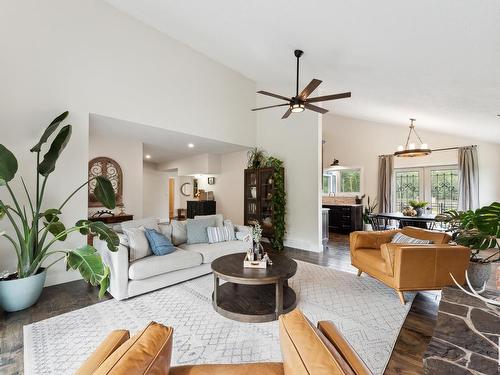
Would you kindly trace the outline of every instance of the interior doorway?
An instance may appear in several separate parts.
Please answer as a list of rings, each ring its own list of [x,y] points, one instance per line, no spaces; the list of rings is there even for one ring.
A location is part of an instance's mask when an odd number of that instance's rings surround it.
[[[172,176],[169,179],[168,191],[169,201],[169,221],[173,220],[174,216],[174,212],[175,190],[175,180]]]

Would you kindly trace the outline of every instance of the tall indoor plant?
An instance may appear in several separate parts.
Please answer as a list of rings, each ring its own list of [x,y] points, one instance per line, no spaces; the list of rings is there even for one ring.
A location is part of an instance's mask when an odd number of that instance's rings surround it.
[[[471,284],[475,287],[482,287],[489,278],[491,270],[490,263],[500,261],[500,202],[495,202],[487,206],[482,207],[476,210],[461,211],[451,210],[438,215],[435,220],[448,224],[448,229],[452,234],[452,239],[460,245],[468,246],[471,250],[471,255],[468,273]],[[480,256],[480,252],[488,249],[491,249],[491,254],[484,256]]]
[[[64,112],[53,120],[45,130],[37,144],[29,150],[36,155],[36,181],[33,193],[20,177],[24,196],[22,201],[14,192],[10,184],[16,175],[18,168],[17,158],[4,145],[0,144],[0,187],[7,190],[11,203],[0,200],[0,219],[7,219],[13,230],[13,236],[0,228],[0,235],[8,240],[17,259],[17,272],[0,278],[0,305],[7,311],[16,311],[29,307],[37,301],[42,291],[47,269],[59,261],[66,259],[66,268],[78,270],[84,279],[91,284],[100,286],[99,297],[103,296],[109,284],[109,268],[105,265],[94,247],[87,245],[74,249],[51,249],[58,242],[64,242],[70,233],[78,232],[84,235],[92,234],[107,242],[108,249],[115,252],[119,243],[119,237],[102,222],[93,222],[85,219],[77,221],[75,225],[67,227],[61,222],[59,217],[66,204],[80,190],[95,180],[95,195],[104,206],[111,209],[115,207],[115,194],[110,181],[103,177],[95,177],[83,183],[65,199],[58,208],[43,208],[43,201],[48,179],[55,169],[57,160],[71,138],[72,126],[68,124],[62,127],[52,141],[41,161],[42,147],[68,116],[68,112]],[[44,266],[44,262],[51,256],[58,256],[53,262]]]

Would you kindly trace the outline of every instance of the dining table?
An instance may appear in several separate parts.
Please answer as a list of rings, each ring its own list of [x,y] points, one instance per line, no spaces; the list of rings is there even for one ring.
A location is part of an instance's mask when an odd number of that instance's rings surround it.
[[[433,230],[436,220],[436,215],[431,213],[429,214],[423,214],[419,216],[406,216],[399,212],[390,212],[388,213],[381,213],[371,214],[369,217],[371,223],[374,230],[383,230],[390,229],[389,222],[393,220],[398,222],[398,227],[402,228],[406,226],[413,226]]]

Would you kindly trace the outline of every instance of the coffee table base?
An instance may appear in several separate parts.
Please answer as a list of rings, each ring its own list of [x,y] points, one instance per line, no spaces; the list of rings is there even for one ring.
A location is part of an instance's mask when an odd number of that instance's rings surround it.
[[[292,310],[296,307],[296,295],[292,288],[282,284],[249,285],[227,282],[217,287],[217,304],[214,299],[214,294],[212,294],[213,308],[220,314],[230,319],[243,322],[252,322],[256,323],[277,320],[282,313],[286,313]],[[282,308],[275,306],[280,299],[280,296],[276,296],[276,292],[282,287]]]

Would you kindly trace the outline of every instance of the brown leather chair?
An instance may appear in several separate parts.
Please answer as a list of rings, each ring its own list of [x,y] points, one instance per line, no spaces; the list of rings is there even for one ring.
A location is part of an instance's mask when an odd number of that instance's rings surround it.
[[[405,227],[401,229],[383,231],[363,232],[351,232],[350,237],[350,244],[351,264],[358,269],[358,277],[364,272],[384,283],[391,288],[395,289],[402,303],[405,304],[403,291],[433,290],[440,289],[446,286],[454,284],[450,276],[450,272],[460,284],[465,282],[465,271],[469,264],[470,250],[466,247],[448,244],[451,238],[448,234],[412,227]],[[428,245],[396,243],[391,243],[391,239],[398,231],[408,236],[424,240],[430,240],[434,243]]]
[[[318,323],[318,328],[314,327],[299,310],[296,309],[285,315],[281,315],[279,320],[281,349],[284,362],[266,363],[189,365],[170,367],[173,329],[153,322],[141,332],[129,339],[127,331],[113,331],[81,367],[75,375],[216,375],[371,375],[370,371],[345,339],[331,322],[323,321]]]

